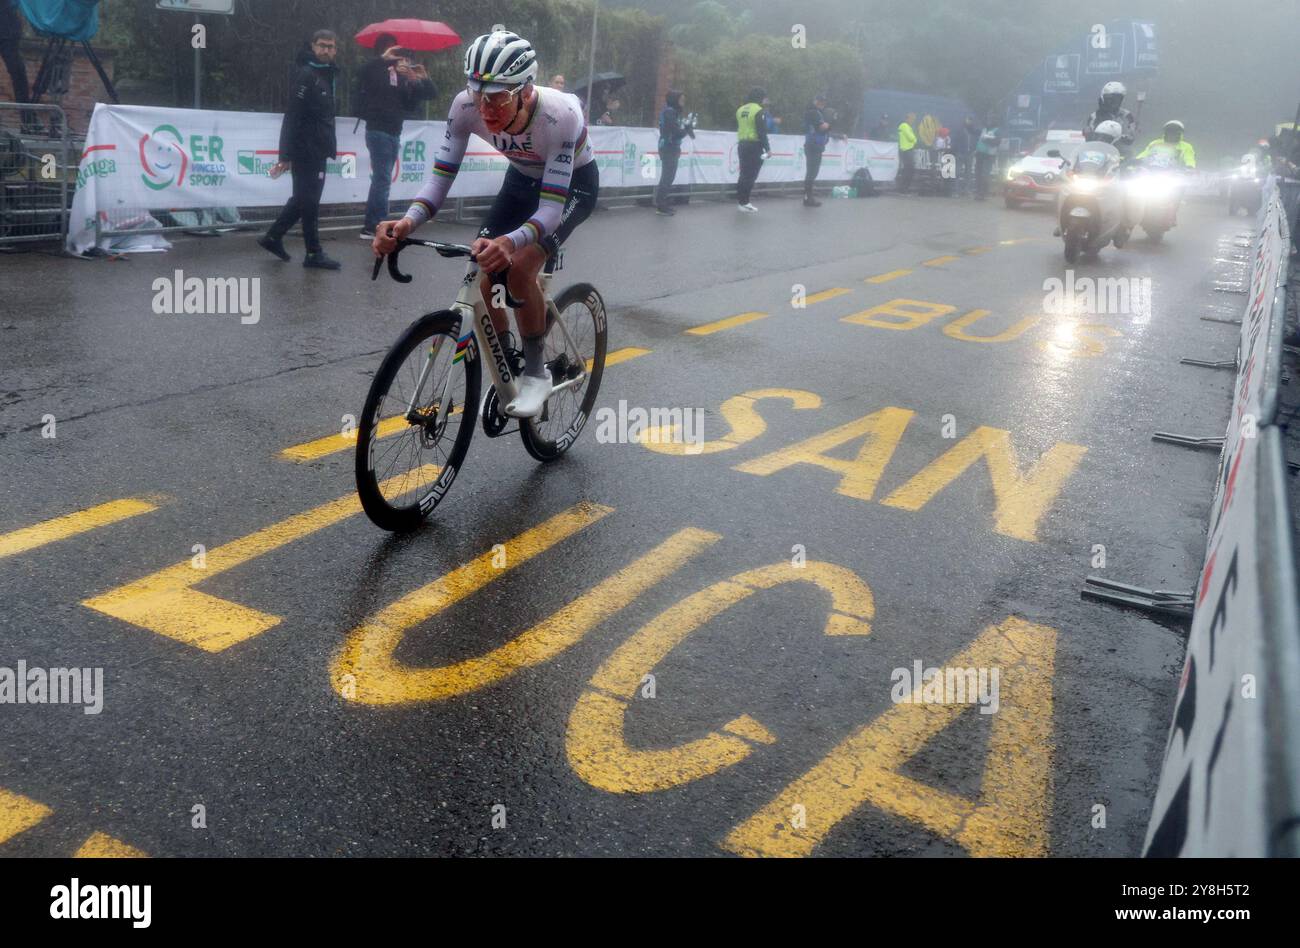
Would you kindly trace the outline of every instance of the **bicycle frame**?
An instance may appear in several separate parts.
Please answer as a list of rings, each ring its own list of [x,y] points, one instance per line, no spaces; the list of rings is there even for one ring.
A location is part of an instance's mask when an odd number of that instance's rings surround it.
[[[457,326],[458,345],[467,338],[459,333],[465,321],[469,321],[473,338],[467,360],[476,359],[481,352],[491,355],[485,362],[490,383],[497,391],[499,404],[506,405],[517,396],[517,379],[479,289],[479,268],[476,262],[470,261],[456,299],[450,308],[460,317]],[[406,420],[413,424],[424,424],[427,420],[416,415],[416,407],[422,403],[421,395],[445,339],[439,336],[430,349],[406,412]],[[553,274],[544,270],[538,277],[549,322],[559,326],[567,347],[576,353],[576,346],[562,320],[550,292],[550,284]],[[435,430],[446,421],[450,403],[446,396],[453,373],[448,370],[437,398],[438,414],[434,421]],[[552,387],[551,395],[586,382],[588,372],[585,367],[581,374]]]

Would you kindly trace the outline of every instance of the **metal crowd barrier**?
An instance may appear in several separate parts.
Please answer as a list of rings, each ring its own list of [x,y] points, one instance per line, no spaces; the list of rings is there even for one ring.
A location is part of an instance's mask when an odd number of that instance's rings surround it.
[[[265,229],[279,215],[280,207],[258,206],[223,209],[210,208],[130,210],[101,212],[96,221],[96,237],[125,237],[144,234],[209,234],[227,231]],[[461,223],[477,222],[494,200],[493,196],[451,198],[440,215],[439,220]],[[656,185],[652,185],[610,189],[601,191],[598,208],[651,206]],[[319,221],[322,228],[360,227],[364,217],[364,204],[322,204]],[[713,185],[681,183],[673,185],[672,196],[676,199],[723,201],[734,200],[736,187],[734,183]],[[755,183],[754,194],[791,196],[802,195],[803,181],[760,183]],[[403,212],[410,202],[393,201],[391,214]],[[836,184],[848,183],[845,181],[818,181],[819,188],[828,189]],[[160,222],[161,226],[144,225],[147,214]],[[296,226],[290,233],[299,232]]]
[[[78,156],[73,153],[65,114],[59,106],[12,103],[0,103],[0,246],[39,242],[63,242],[67,232],[69,208],[77,172]]]

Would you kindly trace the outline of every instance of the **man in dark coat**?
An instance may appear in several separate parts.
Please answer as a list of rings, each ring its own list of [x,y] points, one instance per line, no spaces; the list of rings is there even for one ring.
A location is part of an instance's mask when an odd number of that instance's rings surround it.
[[[288,231],[300,218],[307,252],[303,266],[337,271],[342,265],[324,253],[320,243],[318,223],[320,199],[324,189],[327,160],[336,156],[337,144],[335,128],[337,67],[333,63],[337,50],[337,36],[330,30],[319,30],[313,36],[309,55],[303,59],[292,89],[288,108],[283,118],[279,146],[279,161],[269,172],[274,179],[288,169],[292,174],[293,192],[279,216],[259,242],[260,246],[286,261],[291,258],[281,242]]]
[[[377,39],[374,48],[376,54],[361,67],[359,117],[366,122],[365,141],[370,158],[371,179],[361,237],[373,241],[375,226],[387,216],[393,169],[398,157],[404,118],[422,101],[433,98],[436,89],[423,66],[412,62],[393,36],[384,34]]]
[[[684,93],[671,89],[666,96],[666,104],[659,117],[659,137],[658,148],[661,166],[661,174],[654,198],[656,212],[661,215],[671,216],[675,213],[669,205],[669,196],[678,167],[683,139],[688,135],[694,139],[694,126],[687,123],[684,113]]]

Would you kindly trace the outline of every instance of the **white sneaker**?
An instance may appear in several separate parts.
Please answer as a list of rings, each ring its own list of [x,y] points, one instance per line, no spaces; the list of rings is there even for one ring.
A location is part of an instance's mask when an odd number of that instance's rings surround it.
[[[738,210],[749,213],[757,212],[758,208],[751,203],[747,203],[738,205]]]
[[[517,395],[505,408],[505,415],[520,418],[531,418],[540,414],[551,391],[552,385],[549,369],[544,377],[538,377],[525,374],[519,377],[519,390]]]

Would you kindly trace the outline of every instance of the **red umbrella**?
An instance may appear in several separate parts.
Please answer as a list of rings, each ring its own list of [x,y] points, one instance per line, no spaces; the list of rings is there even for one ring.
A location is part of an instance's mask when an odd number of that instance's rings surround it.
[[[354,38],[362,47],[373,48],[379,37],[386,34],[396,37],[398,45],[414,51],[437,51],[461,44],[462,40],[454,30],[442,22],[403,18],[387,20],[364,27]]]

